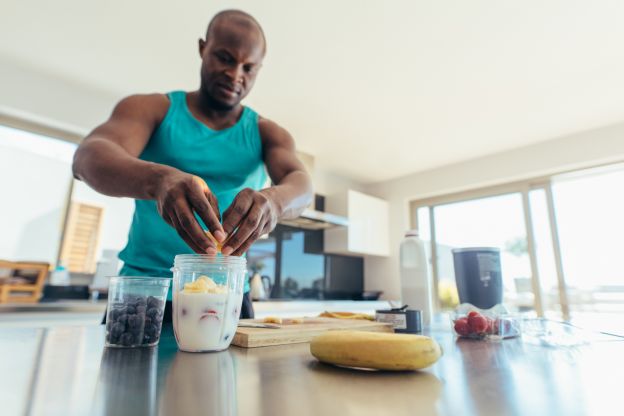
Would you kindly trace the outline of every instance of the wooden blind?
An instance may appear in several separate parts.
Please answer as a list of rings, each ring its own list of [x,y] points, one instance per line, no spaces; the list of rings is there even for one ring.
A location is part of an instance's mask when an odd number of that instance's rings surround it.
[[[94,273],[96,266],[96,256],[98,248],[100,236],[100,231],[103,214],[103,208],[101,207],[78,202],[72,202],[70,208],[63,247],[61,253],[61,260],[70,272],[83,273]]]

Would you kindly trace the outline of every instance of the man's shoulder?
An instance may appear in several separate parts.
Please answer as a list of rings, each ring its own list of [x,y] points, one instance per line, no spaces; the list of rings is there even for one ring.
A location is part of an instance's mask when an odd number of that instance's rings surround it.
[[[169,100],[167,94],[159,93],[150,93],[148,94],[134,94],[125,97],[119,101],[118,106],[122,106],[131,109],[139,109],[159,112],[163,110],[166,112],[169,106]]]
[[[124,97],[117,104],[113,112],[113,117],[139,119],[156,124],[160,123],[164,118],[169,108],[170,103],[167,94],[155,93],[149,94],[135,94]]]
[[[264,145],[278,144],[293,141],[292,137],[288,131],[284,128],[275,122],[262,116],[258,116],[258,127],[262,141]]]

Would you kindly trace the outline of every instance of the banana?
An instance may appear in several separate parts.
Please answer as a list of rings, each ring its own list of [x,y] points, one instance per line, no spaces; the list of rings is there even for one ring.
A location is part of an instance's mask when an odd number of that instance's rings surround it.
[[[418,370],[434,364],[442,355],[442,349],[436,341],[427,336],[404,334],[393,334],[358,331],[348,331],[336,330],[326,332],[312,339],[310,346],[310,351],[312,355],[322,362],[344,366],[398,371],[407,370]]]
[[[333,312],[325,311],[318,316],[321,317],[325,317],[343,319],[358,319],[374,321],[375,320],[374,316],[367,314],[362,313],[344,312]]]

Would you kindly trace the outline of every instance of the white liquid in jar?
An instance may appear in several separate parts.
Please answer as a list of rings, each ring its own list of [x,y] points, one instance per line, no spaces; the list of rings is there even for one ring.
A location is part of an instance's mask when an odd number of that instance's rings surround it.
[[[173,320],[176,339],[181,350],[193,352],[206,351],[216,351],[226,349],[231,342],[237,328],[242,300],[242,293],[187,293],[183,291],[174,293],[173,308]]]

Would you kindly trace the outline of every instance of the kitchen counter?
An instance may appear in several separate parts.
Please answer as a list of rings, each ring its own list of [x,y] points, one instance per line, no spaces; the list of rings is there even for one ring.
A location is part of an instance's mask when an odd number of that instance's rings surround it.
[[[624,373],[624,343],[621,338],[603,336],[584,346],[557,348],[534,344],[521,339],[511,339],[499,343],[462,340],[456,340],[448,329],[433,332],[445,351],[439,362],[425,371],[398,373],[348,370],[318,363],[309,353],[307,344],[247,349],[232,347],[225,352],[198,354],[178,352],[170,325],[165,328],[158,348],[134,349],[104,349],[104,329],[100,326],[76,326],[43,329],[29,328],[0,328],[0,401],[3,415],[180,415],[383,415],[550,415],[621,414],[620,375]]]

